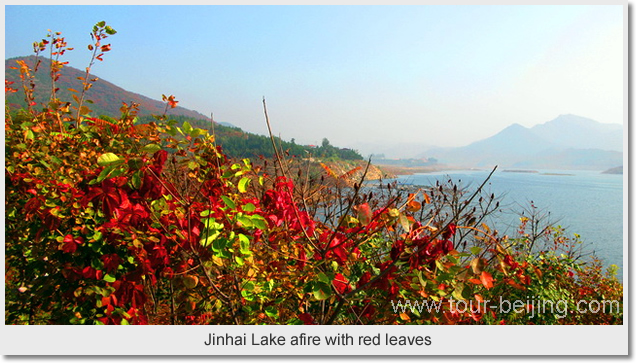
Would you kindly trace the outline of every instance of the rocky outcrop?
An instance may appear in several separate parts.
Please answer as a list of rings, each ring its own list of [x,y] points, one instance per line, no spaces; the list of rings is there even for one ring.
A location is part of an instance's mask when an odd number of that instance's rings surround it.
[[[345,179],[349,183],[359,183],[367,167],[367,161],[361,160],[357,161],[332,161],[320,162],[323,167],[329,174],[334,173],[330,176],[335,176],[341,179]],[[368,168],[365,178],[365,181],[391,178],[395,178],[395,175],[384,171],[371,163]]]

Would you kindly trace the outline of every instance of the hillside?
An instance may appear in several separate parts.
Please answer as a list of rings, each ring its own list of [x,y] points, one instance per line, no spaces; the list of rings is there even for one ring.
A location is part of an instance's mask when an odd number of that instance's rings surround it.
[[[574,169],[603,170],[622,163],[622,126],[617,124],[603,124],[590,119],[574,115],[562,115],[550,121],[530,128],[514,123],[491,137],[461,147],[431,149],[425,155],[436,158],[441,163],[462,167],[489,167],[494,165],[517,168]]]
[[[213,128],[210,119],[198,112],[178,106],[167,111],[170,118],[175,120],[180,125],[186,122],[193,126],[215,132],[217,141],[228,155],[237,158],[257,158],[261,156],[271,158],[274,154],[270,138],[266,136],[248,133],[228,122],[216,123]],[[149,122],[154,121],[153,115],[162,115],[165,111],[166,103],[129,91],[100,78],[92,87],[87,94],[87,98],[92,101],[89,106],[94,116],[106,115],[113,117],[119,115],[122,102],[130,103],[131,101],[140,104],[139,113],[141,122]],[[333,146],[325,139],[324,145],[317,147],[304,146],[278,139],[277,140],[282,149],[291,156],[297,156],[303,158],[309,155],[320,158],[332,160],[362,160],[362,156],[357,151]],[[36,61],[35,56],[5,59],[5,77],[7,81],[15,83],[11,86],[19,91],[15,93],[8,93],[6,97],[6,103],[13,109],[25,108],[26,104],[22,90],[19,70],[11,67],[18,67],[16,60],[23,60],[32,67]],[[58,89],[57,94],[60,100],[72,100],[72,93],[69,89],[82,90],[82,83],[76,78],[85,76],[85,72],[69,66],[64,66],[61,71],[59,79],[56,84]],[[40,57],[42,62],[38,70],[35,74],[35,99],[38,104],[45,105],[49,100],[51,88],[51,82],[49,72],[50,60]]]
[[[221,146],[226,154],[235,158],[249,158],[257,160],[263,157],[268,160],[275,156],[270,137],[246,132],[239,128],[228,123],[213,123],[209,120],[184,116],[171,116],[170,118],[175,121],[180,125],[186,122],[193,127],[204,129],[215,134],[216,143]],[[362,160],[363,158],[357,151],[346,148],[342,148],[331,145],[326,138],[321,146],[310,146],[298,144],[275,137],[275,141],[286,156],[302,158],[311,157],[320,159],[325,161],[356,160]],[[140,122],[146,123],[156,120],[151,116],[141,116]]]
[[[87,93],[87,98],[94,102],[88,106],[93,110],[93,115],[119,115],[122,102],[130,103],[131,101],[140,104],[140,115],[160,115],[164,113],[166,103],[139,94],[128,91],[100,78]],[[59,89],[58,98],[62,100],[72,100],[72,92],[68,89],[82,90],[82,85],[78,77],[84,77],[86,72],[66,65],[61,71],[59,80],[55,83]],[[44,104],[48,103],[51,90],[51,82],[49,73],[50,65],[50,59],[39,57],[42,62],[38,70],[35,74],[35,99],[38,104]],[[18,66],[15,60],[24,60],[31,66],[35,65],[36,56],[10,58],[5,61],[5,79],[10,82],[14,82],[13,87],[21,91],[21,83],[18,69],[11,69]],[[200,119],[208,119],[204,114],[178,106],[168,111],[170,115],[180,115]],[[12,107],[26,107],[22,91],[17,93],[7,94],[6,100]],[[92,74],[90,75],[97,77],[99,75]]]

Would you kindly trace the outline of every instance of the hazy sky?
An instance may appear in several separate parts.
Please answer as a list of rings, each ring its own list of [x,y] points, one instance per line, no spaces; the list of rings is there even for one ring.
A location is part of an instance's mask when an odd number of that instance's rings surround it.
[[[5,6],[5,58],[32,54],[32,42],[43,38],[49,29],[62,32],[73,51],[66,54],[71,66],[83,69],[91,56],[85,46],[90,42],[89,32],[96,22],[104,20],[119,33],[109,38],[113,48],[93,70],[96,75],[127,89],[159,100],[162,94],[174,94],[181,105],[208,115],[214,111],[215,120],[230,122],[250,132],[266,134],[261,100],[264,95],[275,133],[303,144],[319,143],[326,136],[333,145],[355,147],[367,153],[364,143],[459,146],[491,136],[513,122],[529,127],[569,113],[608,123],[623,123],[623,6],[551,6],[418,6]]]

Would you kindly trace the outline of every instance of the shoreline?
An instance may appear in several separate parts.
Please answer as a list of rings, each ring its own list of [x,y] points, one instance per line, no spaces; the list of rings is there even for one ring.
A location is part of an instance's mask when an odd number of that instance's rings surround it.
[[[457,168],[448,167],[442,166],[420,166],[412,167],[393,165],[373,164],[378,168],[387,174],[392,175],[412,175],[420,173],[430,173],[447,171],[460,170]]]

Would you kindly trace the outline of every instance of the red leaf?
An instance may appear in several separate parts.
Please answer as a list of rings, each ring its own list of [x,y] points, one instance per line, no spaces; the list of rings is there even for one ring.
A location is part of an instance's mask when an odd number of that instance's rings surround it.
[[[298,257],[298,262],[297,264],[298,268],[302,270],[306,266],[307,258],[306,252],[304,246],[303,248],[302,244],[298,243],[296,245],[299,250]]]
[[[493,283],[493,279],[491,274],[485,271],[482,271],[480,278],[482,285],[488,289],[492,288],[494,286]]]
[[[109,272],[116,270],[122,261],[120,257],[116,254],[109,254],[101,256],[101,260],[102,260],[104,264],[104,268]]]
[[[333,284],[336,289],[340,294],[344,294],[348,293],[351,289],[348,279],[343,275],[339,273],[337,274],[336,274],[334,279]]]
[[[63,246],[62,247],[62,251],[66,253],[73,253],[77,250],[77,246],[75,243],[71,241],[72,242],[64,242]]]
[[[77,246],[82,244],[84,241],[82,237],[80,237],[74,238],[72,235],[68,234],[64,237],[63,243],[61,247],[62,251],[66,253],[73,253],[77,250]]]
[[[452,223],[450,224],[449,224],[447,229],[444,232],[442,236],[444,240],[445,239],[446,240],[450,238],[455,235],[456,229],[456,225]]]
[[[298,315],[298,318],[306,325],[314,325],[316,324],[312,316],[308,313],[302,313]]]

